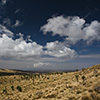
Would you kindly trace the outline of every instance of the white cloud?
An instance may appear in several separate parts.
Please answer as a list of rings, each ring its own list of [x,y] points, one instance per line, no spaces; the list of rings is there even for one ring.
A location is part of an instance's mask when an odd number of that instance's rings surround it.
[[[33,66],[34,67],[38,68],[37,67],[49,66],[51,64],[49,63],[37,62],[39,63],[34,63]]]
[[[84,40],[86,40],[88,44],[94,41],[95,40],[99,41],[100,39],[100,23],[99,22],[95,20],[96,21],[92,21],[90,25],[88,23],[87,27],[84,27],[83,31],[85,31]]]
[[[73,50],[67,47],[62,43],[59,43],[58,41],[47,43],[45,47],[44,47],[40,45],[35,42],[32,42],[32,41],[28,43],[26,43],[28,42],[24,40],[22,36],[18,39],[14,40],[10,37],[9,37],[5,34],[3,34],[0,38],[0,55],[1,57],[5,57],[14,58],[15,56],[15,59],[20,58],[34,58],[46,56],[50,56],[60,58],[73,58],[77,56],[77,53]],[[47,49],[48,50],[43,50],[43,48]]]
[[[4,33],[1,38],[0,36],[0,49],[1,47],[0,52],[0,56],[7,57],[13,57],[17,58],[17,57],[21,58],[19,57],[35,57],[36,55],[36,57],[40,55],[41,55],[42,49],[43,47],[37,44],[36,42],[28,43],[27,42],[22,39],[24,38],[21,38],[14,40],[6,35]]]
[[[30,39],[30,36],[26,37],[28,38],[24,40],[23,35],[24,37],[24,35],[20,33],[18,34],[19,36],[20,37],[14,40],[14,38],[13,40],[14,34],[12,32],[2,25],[0,25],[0,49],[1,47],[0,52],[0,59],[7,59],[5,58],[9,59],[7,58],[12,59],[30,59],[28,58],[36,59],[40,57],[41,58],[46,57],[50,58],[48,57],[61,58],[69,58],[67,59],[73,58],[77,56],[77,53],[73,50],[68,47],[63,43],[57,41],[48,43],[44,46],[38,44]]]
[[[7,34],[5,35],[9,36],[13,37],[14,34],[4,26],[0,24],[0,36],[3,34]]]
[[[70,58],[68,59],[72,58],[77,57],[77,53],[73,50],[67,47],[67,45],[66,47],[64,43],[61,43],[57,41],[53,42],[51,42],[46,44],[45,48],[48,50],[45,51],[45,55],[46,54],[50,56],[58,57],[59,59],[59,57],[62,58]]]
[[[41,28],[41,30],[45,33],[43,34],[47,34],[47,32],[52,32],[52,35],[57,35],[57,34],[61,36],[62,38],[62,36],[66,36],[66,42],[68,42],[70,44],[76,44],[78,41],[83,40],[87,42],[87,44],[88,44],[94,41],[94,40],[98,40],[96,41],[100,40],[100,23],[97,21],[93,21],[89,24],[88,25],[84,19],[77,16],[71,17],[57,16],[58,17],[54,17],[47,20],[47,24],[43,25]]]
[[[17,27],[22,26],[23,23],[21,21],[17,20],[16,20],[15,24],[11,27]]]

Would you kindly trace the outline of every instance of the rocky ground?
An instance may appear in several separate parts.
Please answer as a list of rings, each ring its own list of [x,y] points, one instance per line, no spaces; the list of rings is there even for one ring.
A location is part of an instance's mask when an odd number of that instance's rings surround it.
[[[83,69],[80,71],[64,73],[66,72],[58,72],[45,74],[41,74],[37,73],[33,75],[34,74],[30,74],[28,72],[26,76],[25,73],[23,75],[18,72],[15,72],[11,70],[0,70],[1,74],[0,79],[0,100],[100,100],[100,65],[96,65],[89,68]],[[8,74],[5,75],[1,73],[7,73],[5,72],[10,73],[16,73],[16,75]]]

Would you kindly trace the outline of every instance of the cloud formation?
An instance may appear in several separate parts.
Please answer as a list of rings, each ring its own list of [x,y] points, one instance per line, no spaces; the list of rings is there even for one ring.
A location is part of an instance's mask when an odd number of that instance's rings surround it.
[[[41,55],[42,50],[42,46],[38,45],[36,42],[28,43],[26,41],[25,42],[21,36],[19,39],[14,40],[6,35],[4,33],[1,38],[0,36],[0,49],[1,47],[0,52],[0,56],[7,57],[16,57],[14,58],[20,57],[18,58],[25,57],[33,57]]]
[[[36,67],[41,67],[50,65],[50,63],[38,62],[39,63],[35,63],[34,62],[33,67],[38,68]]]
[[[60,58],[72,58],[76,57],[76,52],[73,50],[65,46],[64,44],[57,41],[48,43],[47,42],[46,46],[43,46],[38,44],[30,39],[30,36],[26,37],[28,38],[26,39],[23,38],[23,34],[19,33],[19,38],[14,40],[14,38],[13,40],[14,34],[12,32],[2,25],[0,25],[0,49],[1,47],[0,52],[0,58],[6,58],[6,57],[10,59],[15,58],[13,59],[26,58],[31,58],[36,59],[38,57],[53,57],[57,58],[55,57]]]
[[[65,46],[65,44],[57,41],[53,42],[51,42],[47,43],[45,47],[47,50],[46,49],[45,54],[49,55],[50,56],[58,57],[59,59],[59,57],[62,58],[72,58],[77,57],[77,52],[76,54],[75,50],[73,50]]]
[[[91,24],[86,23],[86,21],[84,19],[77,16],[71,17],[73,16],[68,17],[60,16],[56,16],[58,17],[54,17],[47,20],[47,24],[43,25],[41,28],[41,29],[44,33],[45,34],[49,33],[47,32],[52,32],[52,34],[53,36],[58,34],[58,35],[62,37],[63,36],[67,37],[66,38],[66,41],[71,44],[75,44],[79,41],[81,40],[86,41],[87,44],[89,44],[93,42],[95,40],[99,41],[100,39],[100,24],[99,22],[95,20],[90,23]]]

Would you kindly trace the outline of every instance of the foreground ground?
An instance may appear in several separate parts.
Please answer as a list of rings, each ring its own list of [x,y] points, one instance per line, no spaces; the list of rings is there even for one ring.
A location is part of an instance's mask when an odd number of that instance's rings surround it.
[[[25,75],[25,73],[13,72],[15,71],[7,70],[0,70],[1,74],[0,79],[0,100],[100,100],[100,96],[99,89],[97,92],[96,89],[99,85],[100,87],[100,65],[96,65],[89,68],[83,69],[81,71],[72,72],[64,73],[59,72],[61,73],[55,72],[57,73],[39,74],[37,73],[33,75],[28,73]],[[11,73],[16,73],[16,75],[12,75]],[[7,71],[7,74],[5,75],[1,73],[6,73]],[[23,73],[24,75],[22,75]],[[8,74],[9,73],[11,74]]]

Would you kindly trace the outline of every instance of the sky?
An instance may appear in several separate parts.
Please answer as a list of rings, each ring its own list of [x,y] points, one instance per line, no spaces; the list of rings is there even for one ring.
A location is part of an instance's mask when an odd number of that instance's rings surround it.
[[[92,66],[93,65],[100,64],[100,26],[100,0],[0,0],[0,68],[16,69],[27,70],[68,70],[79,69]]]

